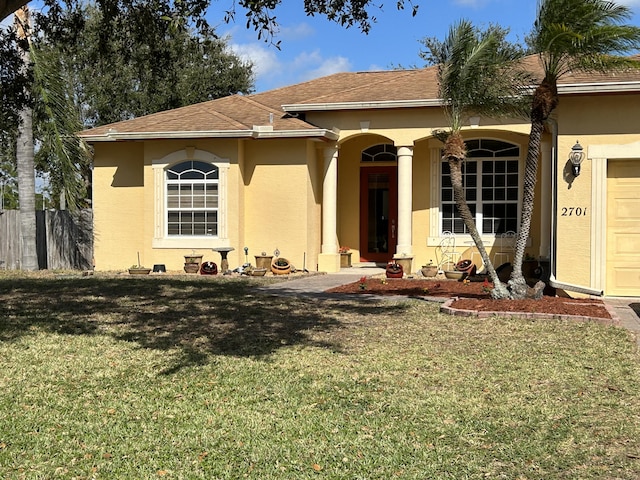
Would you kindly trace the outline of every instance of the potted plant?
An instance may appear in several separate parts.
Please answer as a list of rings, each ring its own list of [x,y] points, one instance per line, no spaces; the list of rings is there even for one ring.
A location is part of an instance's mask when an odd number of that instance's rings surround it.
[[[273,260],[271,264],[271,271],[275,274],[289,274],[291,271],[291,266],[289,261],[286,258],[280,257]]]
[[[351,259],[351,253],[349,247],[340,246],[339,250],[340,256],[340,267],[343,268],[349,268],[352,266]]]
[[[395,262],[389,262],[386,267],[386,271],[385,273],[387,278],[402,278],[403,276],[403,266]]]
[[[438,266],[434,265],[432,260],[430,260],[427,264],[423,265],[421,269],[421,272],[424,277],[434,277],[437,275],[438,271]]]
[[[194,253],[196,252],[192,250],[192,254],[183,256],[185,260],[184,265],[184,269],[186,273],[198,273],[200,269],[201,262],[202,262],[203,255]]]
[[[129,274],[134,275],[148,275],[151,271],[151,269],[143,266],[140,263],[140,258],[139,251],[137,255],[138,257],[138,261],[137,265],[132,265],[128,270]]]

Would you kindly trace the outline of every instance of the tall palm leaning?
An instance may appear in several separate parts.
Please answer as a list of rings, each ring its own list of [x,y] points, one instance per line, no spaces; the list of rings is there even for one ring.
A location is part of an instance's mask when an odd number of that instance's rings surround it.
[[[541,139],[545,123],[559,103],[557,85],[560,78],[570,72],[603,72],[640,66],[640,63],[618,55],[632,52],[640,48],[640,28],[622,23],[631,17],[630,9],[607,0],[539,0],[536,22],[527,42],[531,50],[538,55],[543,69],[543,78],[534,91],[530,112],[531,126],[525,170],[521,223],[516,241],[512,276],[509,283],[513,298],[524,298],[528,290],[522,271],[524,252],[530,231]]]
[[[496,26],[491,26],[485,31],[480,31],[468,21],[462,20],[451,28],[445,40],[441,41],[433,38],[422,40],[428,51],[421,53],[422,58],[438,66],[439,93],[449,125],[447,130],[434,132],[436,136],[444,142],[443,157],[449,164],[454,197],[458,213],[464,222],[481,256],[494,285],[493,298],[508,298],[510,294],[505,284],[500,281],[480,236],[473,216],[466,202],[463,180],[462,166],[466,156],[466,148],[461,131],[464,123],[469,116],[484,115],[494,118],[508,116],[522,116],[528,110],[522,94],[530,79],[518,62],[522,55],[521,49],[505,41],[508,31]]]

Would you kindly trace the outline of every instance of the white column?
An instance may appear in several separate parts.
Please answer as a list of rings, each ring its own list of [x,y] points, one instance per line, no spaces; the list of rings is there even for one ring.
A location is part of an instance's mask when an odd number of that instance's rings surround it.
[[[322,241],[321,252],[318,258],[318,270],[330,273],[340,271],[340,256],[338,252],[337,231],[337,198],[338,176],[338,150],[337,146],[325,148],[323,153],[324,157],[324,171],[322,205]]]
[[[322,253],[338,253],[337,238],[337,173],[338,149],[334,147],[324,149],[324,168],[323,191],[322,214]]]
[[[412,243],[412,177],[413,147],[403,146],[398,148],[398,211],[396,256],[413,256]]]

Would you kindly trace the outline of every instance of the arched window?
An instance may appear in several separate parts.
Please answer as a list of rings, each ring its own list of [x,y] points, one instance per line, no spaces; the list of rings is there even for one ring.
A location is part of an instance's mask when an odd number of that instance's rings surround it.
[[[368,148],[363,151],[361,157],[361,162],[397,162],[397,147],[391,144],[379,144]]]
[[[166,227],[168,236],[218,236],[219,216],[219,168],[212,164],[200,161],[185,161],[165,168],[166,200]]]
[[[466,200],[471,212],[475,217],[478,230],[482,234],[498,234],[518,230],[519,201],[520,149],[518,145],[494,139],[476,139],[465,142],[467,149],[467,158],[463,165],[463,178]],[[441,187],[440,191],[441,209],[441,231],[449,231],[459,234],[467,234],[467,230],[457,211],[454,201],[448,162],[443,161],[441,165]]]

